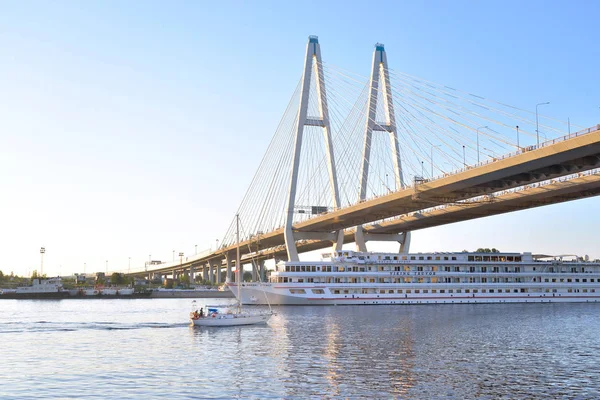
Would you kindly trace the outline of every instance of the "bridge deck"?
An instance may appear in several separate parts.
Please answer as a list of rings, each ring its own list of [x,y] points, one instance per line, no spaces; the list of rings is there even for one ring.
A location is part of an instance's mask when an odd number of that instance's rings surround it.
[[[340,229],[346,229],[345,242],[353,242],[354,226],[388,218],[383,222],[366,226],[365,230],[370,233],[393,233],[422,229],[430,227],[571,200],[600,194],[600,175],[590,175],[514,192],[509,191],[493,197],[491,201],[478,201],[470,203],[461,203],[466,199],[499,192],[589,170],[600,166],[600,124],[583,132],[574,134],[569,137],[545,143],[540,148],[511,155],[460,171],[456,173],[329,213],[299,223],[294,226],[295,230],[302,232],[329,232]],[[240,244],[241,255],[258,252],[261,257],[285,257],[283,227]],[[181,265],[169,265],[158,268],[153,272],[164,272],[192,265],[201,265],[213,260],[220,263],[226,254],[235,255],[236,246],[229,246],[210,254],[192,259]],[[297,246],[300,253],[330,246],[330,241],[300,241]],[[431,208],[445,204],[448,206],[435,209]]]

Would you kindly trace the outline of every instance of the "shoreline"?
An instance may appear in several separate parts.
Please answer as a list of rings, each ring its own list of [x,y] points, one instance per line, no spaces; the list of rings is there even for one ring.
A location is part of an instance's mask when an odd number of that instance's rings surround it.
[[[88,299],[127,299],[178,298],[235,298],[234,294],[230,291],[225,291],[209,290],[203,291],[193,290],[171,291],[158,290],[144,293],[135,293],[131,295],[94,295],[90,296],[80,295],[72,296],[67,292],[45,293],[30,293],[24,294],[8,293],[0,294],[0,300],[4,299],[9,300],[69,300],[73,299],[77,300]]]

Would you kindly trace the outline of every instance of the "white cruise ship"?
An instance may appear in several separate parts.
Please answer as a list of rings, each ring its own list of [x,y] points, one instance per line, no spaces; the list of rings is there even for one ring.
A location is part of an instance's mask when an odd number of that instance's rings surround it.
[[[428,304],[522,302],[596,302],[600,300],[600,262],[589,262],[576,257],[556,256],[535,256],[530,253],[427,253],[409,254],[387,253],[363,253],[346,250],[324,255],[322,262],[280,262],[271,274],[268,282],[243,283],[241,298],[242,304],[301,305]],[[235,283],[228,283],[236,294]]]

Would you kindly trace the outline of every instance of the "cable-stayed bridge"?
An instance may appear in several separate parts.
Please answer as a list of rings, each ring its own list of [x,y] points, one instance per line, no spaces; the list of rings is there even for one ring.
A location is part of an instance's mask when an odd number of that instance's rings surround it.
[[[533,112],[390,70],[384,46],[378,43],[373,51],[371,76],[363,77],[322,61],[318,37],[310,36],[307,45],[303,74],[237,213],[241,226],[239,242],[243,263],[252,263],[254,274],[264,268],[264,259],[283,258],[297,261],[299,253],[331,246],[340,250],[343,243],[354,242],[358,250],[367,251],[368,241],[397,241],[401,252],[409,251],[411,231],[429,227],[596,195],[600,189],[600,125],[586,128],[541,115],[540,111],[548,102],[537,103]],[[172,263],[149,266],[148,273],[173,274],[202,272],[204,278],[219,283],[221,268],[226,267],[228,279],[232,279],[238,232],[235,217],[217,250]]]

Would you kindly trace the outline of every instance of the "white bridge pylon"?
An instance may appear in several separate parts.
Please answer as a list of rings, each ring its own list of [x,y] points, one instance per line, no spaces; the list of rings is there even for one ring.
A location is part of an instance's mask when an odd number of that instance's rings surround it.
[[[371,150],[372,136],[375,131],[388,132],[391,146],[393,168],[396,190],[404,189],[405,185],[402,172],[402,168],[392,94],[386,52],[383,44],[377,43],[373,52],[372,67],[368,102],[367,104],[365,130],[363,152],[360,175],[360,182],[359,203],[366,200],[368,178]],[[362,225],[356,226],[355,241],[357,251],[367,252],[366,241],[372,239],[382,241],[398,241],[400,245],[400,252],[408,252],[410,241],[410,232],[399,234],[387,234],[371,235],[364,232]],[[378,101],[378,91],[381,91],[384,107],[385,119],[383,123],[376,121]]]
[[[320,48],[317,36],[310,36],[306,49],[305,63],[302,82],[294,146],[293,158],[284,235],[288,260],[295,261],[299,260],[295,241],[302,239],[331,240],[334,244],[335,249],[340,250],[343,244],[343,229],[332,233],[322,232],[293,232],[293,221],[300,159],[303,135],[305,126],[313,126],[322,127],[323,131],[331,192],[333,196],[333,205],[336,209],[340,207],[340,199],[332,143],[331,131]],[[316,89],[319,114],[318,118],[307,118],[311,78],[315,74]]]
[[[284,234],[287,254],[290,261],[299,261],[296,240],[329,240],[333,242],[334,250],[338,251],[342,248],[344,236],[343,230],[332,232],[294,232],[293,225],[295,205],[304,128],[310,126],[321,127],[323,131],[326,159],[334,209],[340,208],[340,197],[332,142],[332,138],[320,47],[317,36],[310,36],[307,44],[304,69],[301,85],[300,101],[298,111],[294,142],[292,168],[288,196]],[[359,202],[366,200],[372,137],[374,131],[388,132],[390,138],[392,162],[396,189],[405,188],[396,126],[393,100],[386,55],[384,45],[377,43],[374,50],[368,103],[366,113],[364,142],[360,175]],[[365,233],[361,225],[356,227],[355,241],[358,251],[367,251],[366,240],[399,241],[401,252],[407,252],[410,241],[410,233],[369,235]],[[311,77],[316,84],[316,92],[319,114],[316,118],[307,116],[309,104]],[[385,121],[376,122],[379,89],[384,105]]]

